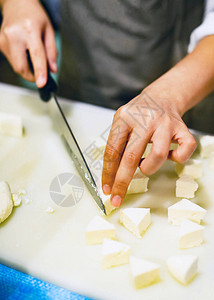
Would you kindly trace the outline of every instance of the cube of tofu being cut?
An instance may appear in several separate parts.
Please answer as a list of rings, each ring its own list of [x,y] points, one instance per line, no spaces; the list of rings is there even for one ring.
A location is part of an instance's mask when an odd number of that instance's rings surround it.
[[[134,279],[135,287],[138,289],[142,288],[142,287],[150,285],[152,283],[159,277],[160,265],[157,264],[149,261],[131,256],[130,259],[131,272]]]
[[[100,194],[101,198],[103,203],[105,207],[106,215],[109,215],[112,211],[116,209],[116,207],[112,205],[110,198],[111,198],[111,195],[105,195],[102,191],[101,189]]]
[[[88,225],[85,231],[87,244],[91,245],[92,244],[100,244],[103,242],[104,238],[114,239],[115,237],[116,230],[114,225],[110,223],[103,218],[99,216],[95,216]]]
[[[143,175],[139,168],[138,168],[135,173],[132,180],[129,185],[127,192],[127,194],[142,193],[148,191],[148,183],[149,179],[147,176]],[[110,201],[111,196],[109,195],[105,195],[102,190],[101,188],[100,190],[100,195],[102,199],[106,210],[106,214],[109,215],[112,211],[116,209],[111,203],[111,199]]]
[[[177,280],[183,284],[185,285],[189,283],[197,273],[198,265],[198,260],[197,256],[193,255],[176,255],[168,258],[167,262],[167,266],[170,274]]]
[[[150,208],[128,208],[120,210],[120,221],[124,226],[126,228],[133,234],[138,238],[142,238],[142,234],[146,231],[151,222]]]
[[[200,153],[203,158],[206,158],[210,156],[213,151],[214,153],[214,136],[206,135],[205,136],[201,136],[199,140],[200,149]]]
[[[203,242],[203,233],[204,227],[193,222],[187,219],[183,219],[181,223],[180,231],[179,236],[179,248],[182,249],[195,247],[201,245]]]
[[[202,219],[203,221],[206,213],[206,210],[198,205],[186,199],[183,199],[169,207],[168,208],[168,222],[173,224],[174,225],[180,225],[182,220],[184,219],[188,219],[198,223],[199,225]]]
[[[148,191],[148,185],[149,177],[145,176],[140,170],[141,169],[137,168],[135,173],[128,187],[127,194],[130,194],[143,193],[147,191]]]
[[[195,179],[200,178],[202,175],[202,162],[198,160],[194,159],[189,159],[188,161],[183,164],[177,163],[175,169],[178,176],[180,177],[184,175],[188,175]]]
[[[104,240],[102,248],[102,267],[105,269],[121,265],[129,263],[130,251],[131,247],[123,243],[109,239],[104,239]]]
[[[191,176],[185,175],[183,176],[181,176],[176,182],[176,197],[187,198],[194,198],[196,192],[198,188],[198,184],[197,183]]]
[[[23,126],[21,117],[17,115],[9,114],[4,112],[0,112],[0,134],[10,136],[18,137],[22,137],[23,133]]]

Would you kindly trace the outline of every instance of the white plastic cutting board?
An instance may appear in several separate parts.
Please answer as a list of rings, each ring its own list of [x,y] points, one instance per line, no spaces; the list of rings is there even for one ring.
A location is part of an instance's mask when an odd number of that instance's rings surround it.
[[[147,299],[169,299],[178,300],[182,299],[209,300],[213,299],[214,290],[214,172],[209,167],[208,161],[204,161],[204,175],[199,181],[200,187],[194,202],[208,210],[205,226],[205,242],[202,246],[186,250],[178,250],[178,236],[179,228],[168,224],[167,219],[167,207],[176,202],[175,193],[175,184],[176,176],[173,163],[168,161],[150,180],[148,193],[127,197],[123,207],[129,206],[150,207],[152,215],[152,224],[142,239],[138,240],[119,224],[119,215],[117,211],[107,218],[117,226],[117,236],[119,240],[128,244],[132,247],[132,254],[161,264],[160,280],[155,284],[141,290],[135,290],[130,273],[129,265],[118,267],[105,271],[101,269],[101,245],[86,246],[84,233],[87,225],[94,216],[100,213],[86,188],[82,199],[76,206],[68,208],[58,207],[51,199],[49,193],[49,186],[54,177],[65,172],[76,172],[64,147],[48,113],[48,106],[40,101],[37,96],[25,90],[14,89],[9,86],[0,85],[0,110],[21,115],[23,118],[26,131],[25,137],[21,139],[0,136],[0,180],[5,180],[10,183],[12,191],[16,192],[22,188],[26,189],[32,202],[15,208],[9,219],[0,226],[0,262],[41,279],[95,299]],[[100,135],[110,126],[114,111],[89,105],[72,102],[62,102],[69,121],[82,149],[86,149],[94,140],[100,139]],[[168,257],[179,253],[199,255],[199,274],[192,283],[185,287],[176,282],[168,273],[165,262]],[[51,215],[44,212],[49,205],[56,211]]]

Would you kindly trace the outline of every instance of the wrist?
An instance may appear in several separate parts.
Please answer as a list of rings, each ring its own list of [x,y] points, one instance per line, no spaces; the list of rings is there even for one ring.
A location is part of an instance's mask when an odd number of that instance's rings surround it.
[[[169,111],[172,113],[180,114],[179,115],[181,118],[185,112],[187,111],[185,103],[188,95],[186,95],[182,91],[182,87],[179,87],[179,85],[175,78],[170,76],[168,73],[166,73],[151,84],[142,91],[145,92],[149,94],[160,106],[162,106],[165,111]]]

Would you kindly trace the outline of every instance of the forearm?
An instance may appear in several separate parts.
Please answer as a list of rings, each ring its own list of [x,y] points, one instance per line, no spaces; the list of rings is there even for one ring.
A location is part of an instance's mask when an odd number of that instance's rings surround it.
[[[176,105],[175,106],[177,110],[181,116],[188,110],[194,106],[210,93],[214,90],[214,35],[208,36],[201,40],[196,47],[193,52],[188,55],[176,65],[166,73],[148,87],[148,92],[155,84],[156,90],[158,85],[161,92],[161,98],[165,97],[168,103],[171,102],[172,106]]]

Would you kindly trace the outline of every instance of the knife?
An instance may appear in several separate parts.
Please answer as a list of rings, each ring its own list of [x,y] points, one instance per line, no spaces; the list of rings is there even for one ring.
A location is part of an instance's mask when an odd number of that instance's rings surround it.
[[[49,102],[51,100],[55,106],[54,109],[55,116],[54,119],[61,135],[62,139],[71,158],[79,174],[95,201],[98,206],[106,216],[106,211],[95,181],[88,165],[81,150],[75,137],[71,129],[60,105],[57,99],[56,93],[57,91],[57,84],[53,78],[50,74],[49,68],[48,67],[47,78],[47,84],[42,88],[38,88],[41,100],[45,102]],[[33,74],[33,67],[28,50],[27,52],[28,60],[30,68]]]

